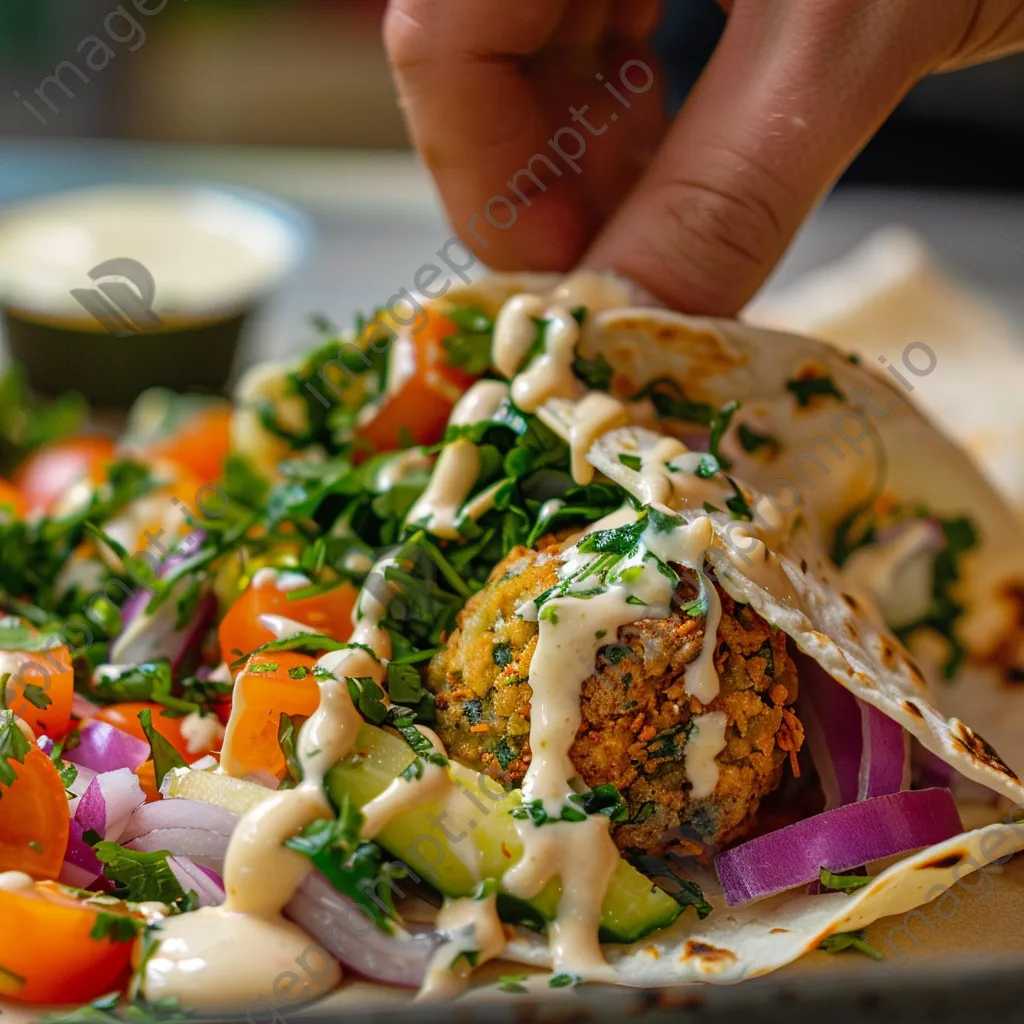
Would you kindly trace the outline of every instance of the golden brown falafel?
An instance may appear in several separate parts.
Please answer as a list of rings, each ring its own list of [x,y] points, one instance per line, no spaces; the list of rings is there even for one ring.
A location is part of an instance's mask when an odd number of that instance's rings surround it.
[[[704,642],[704,620],[682,610],[697,594],[695,575],[676,565],[682,579],[670,617],[640,620],[622,627],[598,653],[593,671],[581,686],[582,721],[569,756],[587,787],[611,783],[623,794],[630,820],[613,826],[613,836],[621,849],[698,854],[742,836],[750,829],[760,800],[779,785],[787,760],[794,766],[804,732],[792,708],[798,693],[796,667],[787,650],[787,638],[746,605],[737,604],[719,588],[722,610],[713,660],[721,681],[720,694],[707,706],[685,692],[686,666],[698,656]],[[452,757],[471,768],[491,772],[516,785],[530,764],[530,664],[538,642],[538,624],[518,618],[515,609],[557,583],[558,548],[539,551],[517,547],[497,566],[485,588],[469,600],[459,616],[458,627],[428,668],[427,682],[437,698],[437,730]],[[719,781],[710,797],[691,799],[683,754],[694,716],[720,710],[727,716],[726,747],[718,756]]]

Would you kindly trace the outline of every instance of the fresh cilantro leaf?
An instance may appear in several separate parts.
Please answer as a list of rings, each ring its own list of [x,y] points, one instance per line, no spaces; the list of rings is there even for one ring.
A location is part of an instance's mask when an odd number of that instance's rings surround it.
[[[393,931],[393,921],[397,915],[393,905],[394,882],[409,876],[400,864],[386,861],[382,850],[376,843],[360,841],[359,835],[364,818],[346,793],[339,808],[337,818],[316,821],[307,826],[297,835],[287,840],[284,845],[306,856],[338,892],[352,899],[378,927],[387,932]]]
[[[723,469],[731,469],[731,460],[724,456],[720,449],[721,442],[730,424],[735,413],[739,408],[739,403],[731,400],[712,413],[710,421],[709,451]]]
[[[636,455],[624,453],[619,453],[618,458],[619,462],[634,472],[641,472],[643,468],[643,462],[641,457]]]
[[[858,931],[833,933],[827,937],[820,943],[818,948],[830,954],[835,954],[850,950],[862,953],[878,961],[884,960],[884,955],[865,940],[863,929]]]
[[[633,401],[649,398],[660,416],[677,419],[682,421],[710,425],[714,414],[713,407],[707,403],[693,401],[688,398],[678,382],[667,377],[651,381],[632,397]]]
[[[292,716],[283,712],[280,717],[278,729],[278,743],[285,761],[287,775],[280,788],[292,788],[302,782],[303,778],[302,768],[297,753],[297,744],[298,734],[305,719],[300,716]]]
[[[720,463],[717,458],[709,453],[705,453],[701,458],[696,468],[695,473],[696,476],[703,479],[708,479],[714,476],[722,468]]]
[[[523,983],[527,980],[528,975],[524,974],[508,975],[500,977],[496,987],[500,991],[511,994],[526,994],[528,990]]]
[[[19,727],[12,710],[0,710],[0,786],[11,786],[17,781],[17,770],[12,766],[15,762],[23,764],[28,754],[33,748]]]
[[[740,423],[737,429],[737,437],[745,452],[751,455],[763,450],[768,454],[774,456],[781,450],[781,443],[773,435],[759,433],[745,423]]]
[[[680,874],[675,868],[673,859],[650,855],[641,850],[628,849],[626,858],[631,865],[654,881],[683,908],[693,907],[701,921],[707,918],[713,911],[711,904],[707,902],[701,889],[698,885]]]
[[[380,725],[388,718],[389,710],[383,701],[384,693],[380,686],[370,677],[360,677],[346,679],[352,701],[364,718],[376,725]]]
[[[807,407],[815,396],[828,396],[840,401],[845,401],[845,396],[838,388],[830,376],[814,376],[800,379],[794,379],[786,382],[786,389],[795,396],[800,407]]]
[[[166,774],[172,769],[188,767],[185,760],[169,741],[153,727],[151,710],[147,708],[137,713],[143,731],[150,745],[155,775],[156,787],[160,787]]]
[[[602,353],[598,353],[591,357],[582,356],[577,347],[572,366],[573,372],[586,386],[594,390],[606,392],[610,391],[614,371],[611,365]]]
[[[27,702],[38,709],[43,710],[50,706],[53,702],[42,685],[26,683],[23,688],[22,695]]]
[[[549,987],[555,989],[575,986],[581,983],[581,979],[577,976],[562,972],[553,975],[548,982]]]
[[[163,903],[173,908],[181,909],[188,904],[188,898],[168,864],[169,853],[165,851],[146,853],[129,850],[113,842],[101,840],[94,844],[94,852],[104,867],[104,876],[115,884],[114,896],[134,903],[153,902]]]
[[[109,939],[112,943],[126,943],[134,941],[144,927],[143,922],[125,914],[115,914],[102,912],[97,915],[96,921],[90,933],[91,939],[102,942]]]
[[[821,866],[819,874],[820,885],[825,889],[850,893],[869,884],[873,879],[866,875],[844,874],[837,874]]]

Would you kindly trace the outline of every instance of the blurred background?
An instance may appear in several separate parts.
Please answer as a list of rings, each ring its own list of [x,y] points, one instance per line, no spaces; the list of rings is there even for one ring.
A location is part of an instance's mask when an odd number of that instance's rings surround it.
[[[118,138],[182,143],[403,149],[408,144],[393,94],[379,37],[384,0],[142,0],[116,5],[108,0],[4,0],[0,7],[0,130],[7,136]],[[1024,57],[932,79],[917,88],[848,174],[847,181],[1015,189],[1024,188]],[[657,46],[665,61],[670,103],[676,106],[696,79],[725,22],[714,0],[670,0]],[[34,92],[64,61],[59,80],[43,87],[50,105]]]
[[[301,348],[310,342],[308,315],[317,312],[340,324],[395,293],[450,235],[428,179],[412,156],[382,50],[380,26],[386,0],[25,0],[0,0],[0,208],[27,196],[98,182],[206,180],[259,189],[299,206],[314,228],[308,262],[249,327],[245,362]],[[769,287],[769,293],[842,256],[879,227],[904,223],[958,276],[991,292],[1024,323],[1024,102],[1024,56],[927,81],[913,91],[806,227]],[[725,23],[715,0],[667,0],[657,42],[667,103],[677,107],[696,80]]]

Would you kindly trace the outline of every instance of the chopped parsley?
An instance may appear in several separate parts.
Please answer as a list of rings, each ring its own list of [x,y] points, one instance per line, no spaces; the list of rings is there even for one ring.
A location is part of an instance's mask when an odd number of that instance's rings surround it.
[[[618,458],[619,462],[634,472],[641,472],[643,468],[643,462],[640,456],[626,453],[619,453]]]
[[[788,380],[786,384],[786,389],[795,396],[799,406],[803,408],[807,407],[816,396],[830,397],[840,401],[845,401],[846,396],[840,391],[830,376],[811,376],[803,378]]]
[[[160,733],[156,730],[152,723],[152,711],[147,708],[138,713],[139,721],[146,738],[150,745],[157,789],[161,786],[165,775],[173,769],[187,767],[185,760],[172,744]]]
[[[835,954],[850,950],[864,954],[878,961],[884,960],[884,955],[877,949],[866,941],[864,937],[864,930],[835,933],[827,937],[819,944],[818,948],[830,954]]]
[[[284,789],[293,788],[303,781],[303,773],[297,750],[298,734],[305,719],[300,716],[293,716],[286,713],[281,713],[278,728],[278,743],[285,762],[286,775],[278,788]]]
[[[853,874],[837,874],[822,866],[819,873],[819,881],[822,888],[834,891],[839,891],[850,893],[869,884],[873,880],[870,876]]]
[[[24,763],[27,756],[33,748],[19,727],[12,711],[4,709],[0,711],[0,787],[13,785],[17,778],[17,772],[13,765],[15,763]]]
[[[114,943],[125,943],[132,942],[141,932],[145,926],[143,922],[125,914],[113,914],[104,912],[98,914],[94,925],[89,936],[94,940],[102,942],[108,940]]]
[[[586,386],[594,390],[606,392],[610,390],[614,374],[613,368],[604,355],[599,353],[590,358],[582,356],[577,347],[572,366],[573,372]]]
[[[379,845],[359,839],[364,817],[346,793],[338,810],[338,818],[313,821],[295,836],[285,841],[285,846],[306,856],[338,892],[350,898],[382,930],[391,932],[397,915],[393,904],[394,881],[409,877],[409,872],[399,863],[387,861]]]
[[[185,892],[168,864],[169,853],[165,851],[146,853],[127,849],[114,842],[101,840],[92,844],[95,854],[104,867],[104,876],[114,884],[113,896],[133,903],[154,902],[162,903],[179,912],[186,912],[196,908],[195,896]]]
[[[749,454],[755,454],[762,451],[771,456],[776,456],[781,449],[781,442],[773,435],[759,433],[745,423],[740,423],[737,429],[737,437],[742,448]]]

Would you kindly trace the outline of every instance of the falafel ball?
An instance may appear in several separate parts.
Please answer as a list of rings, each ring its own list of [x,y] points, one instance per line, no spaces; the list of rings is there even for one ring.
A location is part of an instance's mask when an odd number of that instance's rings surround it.
[[[614,785],[626,801],[630,819],[611,827],[616,844],[625,852],[700,854],[748,833],[761,799],[780,785],[787,761],[797,773],[797,754],[803,742],[803,729],[792,708],[798,694],[797,673],[784,632],[774,629],[749,606],[737,603],[719,589],[723,612],[715,641],[714,663],[722,684],[719,695],[707,706],[685,692],[686,666],[697,658],[704,641],[704,617],[693,617],[682,610],[699,592],[694,573],[674,565],[682,579],[669,618],[639,620],[625,626],[598,651],[594,671],[581,685],[581,724],[569,755],[585,786]],[[470,599],[459,615],[457,628],[427,668],[427,683],[437,699],[437,731],[454,760],[515,785],[521,782],[530,762],[530,663],[538,642],[538,624],[516,617],[516,609],[557,583],[558,547],[538,551],[519,546],[496,567],[484,589]],[[726,747],[717,757],[719,781],[711,796],[693,800],[684,765],[684,752],[693,716],[721,710],[727,715]]]

